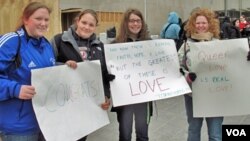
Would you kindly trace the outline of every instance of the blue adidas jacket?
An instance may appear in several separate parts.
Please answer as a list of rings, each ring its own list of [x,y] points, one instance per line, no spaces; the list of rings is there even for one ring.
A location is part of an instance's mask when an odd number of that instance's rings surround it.
[[[31,70],[38,68],[49,67],[55,65],[55,60],[52,47],[47,40],[43,37],[38,40],[34,38],[29,38],[22,27],[18,32],[20,36],[21,42],[20,50],[21,58],[22,62],[20,67],[16,69],[15,66],[14,61],[11,61],[17,53],[19,39],[18,35],[14,32],[8,33],[0,37],[0,132],[3,132],[5,134],[9,134],[28,135],[40,132],[39,128],[32,105],[32,100],[22,100],[18,98],[21,86],[22,85],[31,85]]]

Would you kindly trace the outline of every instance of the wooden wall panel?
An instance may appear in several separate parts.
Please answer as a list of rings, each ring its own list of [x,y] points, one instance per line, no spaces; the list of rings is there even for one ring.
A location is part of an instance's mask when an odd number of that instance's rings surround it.
[[[53,37],[52,36],[60,32],[61,32],[61,16],[59,8],[59,0],[0,0],[0,34],[3,34],[7,32],[15,31],[16,27],[21,15],[24,8],[28,3],[34,1],[38,1],[46,3],[52,10],[52,12],[50,16],[50,23],[49,30],[46,34],[45,36],[49,39]]]
[[[98,16],[99,24],[97,28],[96,33],[98,34],[102,32],[106,32],[106,30],[110,28],[115,26],[116,28],[117,33],[119,30],[120,25],[122,16],[123,16],[123,13],[121,12],[109,12],[97,11]]]

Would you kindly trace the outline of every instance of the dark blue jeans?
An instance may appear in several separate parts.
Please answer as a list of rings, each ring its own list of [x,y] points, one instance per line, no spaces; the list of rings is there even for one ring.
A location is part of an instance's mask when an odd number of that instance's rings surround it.
[[[133,117],[135,120],[135,125],[136,141],[147,141],[149,140],[148,135],[148,130],[149,116],[150,118],[148,107],[148,103],[141,103],[139,104],[127,105],[120,108],[117,112],[117,116],[119,124],[119,141],[131,141],[132,136],[131,138],[133,123]]]
[[[4,134],[0,135],[0,139],[2,139],[2,141],[39,141],[39,134],[29,135],[2,135]]]
[[[41,132],[36,134],[28,135],[7,135],[0,131],[0,141],[46,141],[42,133]]]
[[[188,124],[188,140],[186,141],[200,141],[201,139],[201,129],[203,121],[204,118],[197,118],[193,117],[193,108],[192,97],[188,95],[184,95],[185,101],[186,112],[187,116]],[[205,119],[207,124],[209,141],[221,141],[222,139],[222,129],[223,117],[206,117]]]

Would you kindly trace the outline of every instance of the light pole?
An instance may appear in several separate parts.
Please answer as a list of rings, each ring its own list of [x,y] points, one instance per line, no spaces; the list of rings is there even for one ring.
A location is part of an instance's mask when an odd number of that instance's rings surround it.
[[[242,0],[239,0],[239,7],[240,17],[242,13]]]
[[[225,16],[228,16],[227,5],[227,0],[224,0],[224,10]]]
[[[146,0],[144,0],[144,13],[145,21],[147,21],[147,5]]]

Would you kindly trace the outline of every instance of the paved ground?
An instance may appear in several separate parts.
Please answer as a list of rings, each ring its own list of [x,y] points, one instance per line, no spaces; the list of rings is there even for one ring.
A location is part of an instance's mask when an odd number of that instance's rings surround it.
[[[171,99],[160,100],[156,102],[156,107],[154,104],[154,115],[152,118],[149,129],[149,135],[150,141],[186,141],[187,135],[187,125],[185,112],[184,105],[184,101],[183,96],[177,96],[179,97],[169,98]],[[89,135],[87,141],[118,141],[118,124],[116,120],[116,114],[114,113],[110,113],[109,111],[110,122],[112,122],[108,125],[104,127]],[[225,117],[224,122],[224,124],[250,124],[250,115],[247,115],[243,116]],[[202,141],[208,141],[206,131],[206,124],[204,121],[204,125],[202,131]],[[132,141],[135,141],[134,132]]]
[[[149,137],[150,141],[185,141],[187,137],[187,125],[185,112],[184,105],[184,100],[182,95],[178,97],[162,100],[160,100],[156,102],[156,106],[154,106],[154,115],[151,121],[149,129]],[[114,113],[109,113],[110,120],[110,124],[104,127],[89,135],[87,141],[118,141],[118,124],[116,118],[116,114]],[[225,117],[224,122],[224,124],[250,124],[250,115],[246,115],[246,116]],[[204,121],[204,125],[202,131],[202,141],[208,141],[206,131],[206,124]],[[135,138],[133,137],[132,141],[135,141]]]

